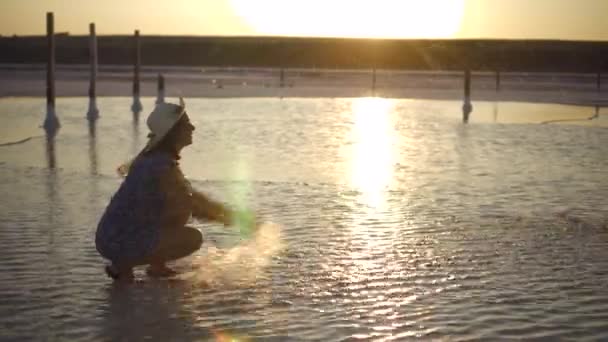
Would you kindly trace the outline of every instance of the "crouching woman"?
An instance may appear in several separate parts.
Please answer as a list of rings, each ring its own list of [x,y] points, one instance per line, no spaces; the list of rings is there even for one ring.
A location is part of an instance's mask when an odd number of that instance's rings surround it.
[[[204,194],[193,189],[180,170],[179,163],[181,150],[192,143],[192,133],[195,129],[185,111],[185,106],[181,98],[180,105],[165,103],[158,104],[149,116],[147,122],[150,131],[148,144],[131,163],[121,166],[119,171],[125,178],[107,207],[98,225],[95,242],[98,252],[112,263],[105,267],[106,274],[116,280],[133,281],[133,267],[144,265],[148,265],[147,274],[156,277],[169,276],[176,273],[166,265],[167,262],[185,257],[197,251],[204,240],[200,231],[186,225],[191,216],[200,219],[216,221],[228,226],[231,222],[232,212],[223,205],[210,199]]]

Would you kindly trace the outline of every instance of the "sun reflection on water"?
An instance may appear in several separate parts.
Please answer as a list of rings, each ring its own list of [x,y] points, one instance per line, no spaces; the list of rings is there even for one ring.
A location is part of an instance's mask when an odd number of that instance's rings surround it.
[[[352,133],[354,141],[351,160],[351,185],[362,193],[362,202],[369,207],[381,210],[386,204],[385,191],[393,180],[395,152],[393,148],[394,130],[392,126],[391,111],[394,106],[394,100],[372,97],[354,99],[352,106],[354,124]]]
[[[367,289],[369,284],[382,287],[383,280],[375,278],[377,274],[387,272],[393,267],[387,258],[388,251],[391,247],[392,236],[396,233],[395,226],[387,223],[391,215],[387,195],[394,178],[394,163],[396,156],[393,117],[394,100],[379,98],[359,98],[352,101],[352,118],[353,124],[350,139],[352,143],[348,148],[350,163],[349,167],[350,184],[358,194],[350,217],[348,257],[342,260],[344,266],[341,276],[349,284],[346,289],[355,300],[361,303],[370,301],[379,304],[386,301],[378,292]]]

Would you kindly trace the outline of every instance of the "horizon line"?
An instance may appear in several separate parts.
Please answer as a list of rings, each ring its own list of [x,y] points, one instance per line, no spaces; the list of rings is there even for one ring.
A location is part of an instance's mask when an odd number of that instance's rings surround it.
[[[275,35],[200,35],[186,34],[182,35],[170,34],[160,34],[156,33],[150,34],[142,34],[140,30],[139,37],[146,37],[180,38],[223,39],[307,39],[311,40],[316,39],[338,40],[383,41],[486,41],[490,42],[501,41],[520,41],[543,42],[573,42],[596,43],[608,43],[608,40],[586,39],[550,38],[487,38],[483,37],[449,38],[404,38],[362,37],[324,36]],[[0,39],[9,38],[39,38],[46,37],[46,34],[34,34],[16,35],[18,34],[6,35],[0,34]],[[63,37],[89,37],[89,34],[84,33],[80,34],[72,34],[68,32],[55,32],[53,35]],[[133,37],[135,30],[130,34],[96,34],[96,37]]]

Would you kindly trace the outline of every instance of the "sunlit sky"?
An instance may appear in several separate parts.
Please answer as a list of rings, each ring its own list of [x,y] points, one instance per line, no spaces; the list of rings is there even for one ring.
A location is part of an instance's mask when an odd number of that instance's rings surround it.
[[[73,34],[87,34],[89,22],[95,22],[98,34],[130,34],[137,28],[144,34],[175,35],[258,35],[405,38],[495,38],[528,39],[608,40],[608,0],[125,0],[83,1],[63,0],[0,0],[0,35],[40,35],[45,33],[45,12],[55,12],[55,31]]]

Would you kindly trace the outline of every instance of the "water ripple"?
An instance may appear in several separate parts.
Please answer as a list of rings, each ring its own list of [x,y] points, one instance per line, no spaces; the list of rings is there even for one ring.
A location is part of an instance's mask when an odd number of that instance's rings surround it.
[[[241,248],[241,256],[256,250],[236,231],[205,223],[193,223],[205,236],[205,245],[195,256],[174,265],[184,276],[173,281],[148,281],[129,287],[111,284],[102,272],[103,261],[94,249],[93,234],[100,215],[119,182],[113,169],[134,154],[145,141],[124,118],[125,99],[100,99],[100,108],[105,108],[94,144],[77,110],[82,99],[65,99],[63,127],[56,140],[56,168],[49,168],[44,138],[4,147],[0,160],[0,190],[5,197],[0,203],[0,321],[3,340],[171,340],[188,341],[229,339],[274,341],[295,340],[323,341],[436,339],[441,340],[608,340],[608,208],[605,203],[608,135],[599,128],[475,123],[463,128],[450,102],[395,101],[394,109],[381,120],[361,125],[362,115],[352,115],[351,99],[274,101],[267,99],[192,101],[193,118],[200,144],[185,152],[183,166],[195,185],[228,202],[235,189],[267,220],[280,224],[279,245],[262,263],[227,264],[236,274],[223,274],[222,281],[205,283],[204,275],[214,275],[200,260],[218,260],[229,251]],[[37,102],[22,101],[21,107],[10,108],[32,122],[39,123]],[[385,134],[365,141],[365,129],[386,129]],[[368,167],[369,174],[354,174],[352,164]],[[394,156],[384,160],[383,149],[392,149]],[[261,108],[253,117],[242,105],[248,109]],[[137,278],[147,279],[140,269]]]

